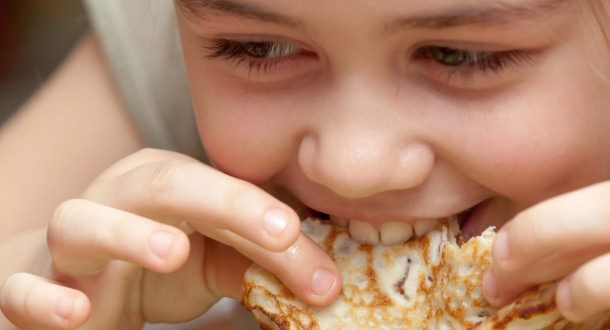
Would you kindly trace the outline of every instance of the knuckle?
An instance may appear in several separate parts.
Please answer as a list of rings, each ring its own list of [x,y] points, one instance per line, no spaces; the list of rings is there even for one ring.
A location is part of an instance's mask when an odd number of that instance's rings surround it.
[[[150,177],[150,193],[153,200],[157,202],[162,202],[172,195],[178,190],[185,171],[189,170],[189,166],[193,166],[188,161],[172,159],[171,160],[167,160],[154,164],[151,170]]]
[[[31,290],[31,285],[32,275],[25,273],[16,273],[10,275],[4,282],[0,288],[0,308],[5,311],[11,309],[13,310],[23,305],[22,302],[25,301],[25,298]]]
[[[130,227],[130,221],[112,221],[109,227],[105,230],[95,233],[92,239],[92,244],[100,250],[106,250],[107,247],[116,246],[122,246],[125,242],[129,242],[133,237],[133,231],[129,229],[133,229],[133,226]]]
[[[78,216],[79,211],[82,206],[82,201],[76,199],[72,199],[63,202],[55,209],[48,227],[47,234],[47,240],[50,245],[55,244],[58,240],[64,230],[70,228],[70,223],[72,223]]]
[[[520,250],[525,253],[526,253],[537,246],[544,246],[548,245],[549,240],[549,236],[548,227],[543,226],[541,222],[534,219],[529,219],[529,223],[528,230],[530,237],[531,238],[526,241],[526,245]]]
[[[224,194],[222,200],[223,210],[232,214],[238,213],[241,210],[248,210],[248,202],[253,196],[251,189],[252,188],[241,186],[229,188]]]
[[[191,159],[187,156],[173,151],[148,147],[147,148],[143,148],[139,150],[130,156],[135,158],[148,160],[151,161],[161,161],[169,159]]]
[[[132,155],[132,156],[136,157],[153,158],[158,158],[165,154],[162,150],[157,149],[149,147],[147,147],[139,150]]]
[[[2,304],[6,303],[5,299],[10,293],[10,292],[14,287],[19,286],[23,279],[25,274],[23,273],[15,273],[8,276],[0,288],[0,293],[2,298]]]

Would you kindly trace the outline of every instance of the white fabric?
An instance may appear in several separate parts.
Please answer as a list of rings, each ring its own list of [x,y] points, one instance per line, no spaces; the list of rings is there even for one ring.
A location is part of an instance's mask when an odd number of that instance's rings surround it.
[[[180,43],[172,0],[83,0],[93,27],[101,43],[125,102],[137,126],[145,138],[149,146],[179,151],[200,159],[204,159],[204,152],[198,139]]]

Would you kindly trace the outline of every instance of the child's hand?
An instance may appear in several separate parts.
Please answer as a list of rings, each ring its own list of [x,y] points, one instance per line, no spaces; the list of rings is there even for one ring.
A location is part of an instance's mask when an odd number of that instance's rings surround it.
[[[7,318],[20,327],[71,328],[82,325],[89,329],[140,328],[144,322],[183,322],[202,314],[221,296],[240,297],[243,273],[252,260],[272,271],[296,294],[307,302],[318,305],[329,303],[337,296],[341,283],[337,270],[332,260],[300,231],[299,219],[293,210],[256,186],[226,175],[183,155],[161,150],[143,150],[120,161],[104,173],[89,186],[81,199],[68,201],[57,209],[48,229],[48,246],[54,265],[45,278],[23,273],[11,276],[4,284],[0,293],[0,305]]]
[[[534,285],[558,279],[560,280],[556,299],[559,309],[565,317],[574,321],[581,321],[599,312],[610,308],[610,182],[605,182],[550,199],[526,210],[504,226],[497,236],[494,243],[491,271],[486,274],[483,284],[485,296],[493,305],[502,305],[509,302],[526,289]]]

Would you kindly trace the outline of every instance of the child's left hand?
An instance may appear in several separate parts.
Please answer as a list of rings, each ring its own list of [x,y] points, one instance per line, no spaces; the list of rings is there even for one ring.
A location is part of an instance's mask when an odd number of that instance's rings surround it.
[[[501,306],[511,301],[525,290],[538,284],[555,280],[561,281],[557,290],[556,301],[560,312],[567,318],[573,321],[582,321],[602,311],[610,308],[610,182],[604,182],[547,200],[520,213],[500,230],[494,242],[492,263],[484,278],[483,287],[485,297],[495,306]]]

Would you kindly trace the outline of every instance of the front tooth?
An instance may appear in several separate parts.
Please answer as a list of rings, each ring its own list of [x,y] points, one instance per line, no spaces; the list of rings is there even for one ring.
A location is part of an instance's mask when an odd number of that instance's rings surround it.
[[[419,237],[423,236],[424,235],[429,232],[437,226],[438,222],[437,220],[421,220],[423,221],[419,221],[414,224],[414,228],[415,234]]]
[[[330,220],[337,225],[341,227],[346,227],[348,226],[348,222],[345,218],[336,216],[330,215]]]
[[[379,240],[379,234],[378,230],[373,227],[370,223],[355,220],[351,220],[349,223],[349,231],[352,238],[358,242],[365,244],[369,244],[374,245],[378,244]]]
[[[413,233],[413,227],[409,224],[405,222],[387,222],[382,224],[380,232],[380,237],[383,244],[387,246],[401,244],[407,241],[412,237]]]

